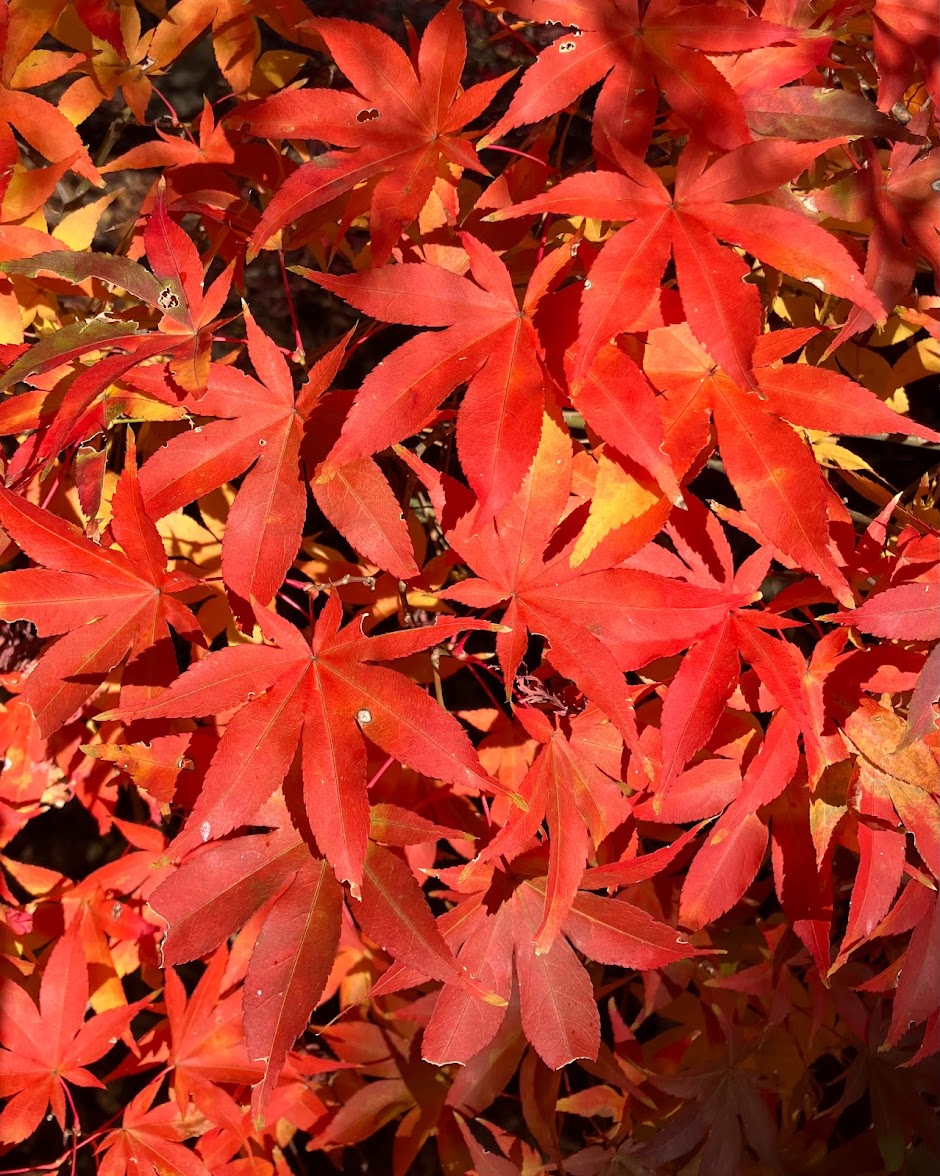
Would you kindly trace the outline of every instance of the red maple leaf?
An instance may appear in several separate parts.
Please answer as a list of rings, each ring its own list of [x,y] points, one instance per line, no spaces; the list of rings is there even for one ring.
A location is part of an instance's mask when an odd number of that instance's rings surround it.
[[[462,630],[494,628],[486,622],[441,618],[433,626],[368,637],[355,622],[341,629],[342,604],[334,593],[316,622],[310,639],[275,613],[257,609],[258,623],[270,644],[228,647],[191,666],[160,698],[145,705],[114,711],[107,717],[190,717],[241,707],[227,727],[207,773],[195,809],[169,849],[177,855],[246,823],[284,780],[301,739],[306,812],[316,841],[341,881],[348,881],[356,892],[361,885],[369,828],[369,805],[366,787],[366,736],[389,755],[427,775],[475,789],[500,790],[499,784],[486,775],[458,722],[404,675],[375,664],[426,650]]]
[[[458,3],[453,0],[428,25],[421,42],[416,68],[393,40],[370,25],[344,20],[318,18],[304,24],[322,36],[335,62],[355,87],[356,93],[313,88],[283,93],[240,109],[229,118],[260,136],[276,138],[307,138],[336,144],[347,150],[326,153],[301,166],[281,184],[262,216],[249,246],[249,257],[264,247],[271,237],[289,223],[366,183],[371,186],[371,236],[373,265],[387,261],[404,227],[417,218],[439,176],[453,184],[453,172],[468,169],[487,173],[462,128],[479,116],[509,77],[509,73],[461,91],[459,84],[466,56],[466,35]]]
[[[515,872],[509,875],[482,862],[443,871],[439,877],[453,888],[446,896],[456,903],[438,922],[460,965],[508,1001],[513,988],[513,964],[520,989],[522,1025],[525,1035],[548,1066],[558,1068],[577,1058],[595,1058],[599,1047],[600,1027],[591,982],[574,949],[597,962],[650,971],[697,953],[676,931],[628,901],[591,894],[591,888],[619,887],[648,879],[664,870],[696,833],[695,829],[666,849],[584,874],[582,885],[569,897],[567,911],[557,911],[558,925],[551,944],[538,940],[539,929],[548,926],[551,882],[545,877],[546,854],[538,849],[521,855]],[[425,1031],[421,1055],[437,1063],[468,1061],[490,1042],[499,1029],[507,1009],[484,1001],[465,986],[445,983]],[[413,980],[410,971],[396,966],[376,984],[375,993],[393,990]]]
[[[800,566],[815,575],[846,605],[854,600],[830,544],[829,523],[847,521],[844,505],[832,490],[811,451],[789,423],[836,433],[909,432],[930,441],[939,435],[894,412],[858,383],[827,369],[780,361],[815,335],[815,330],[781,330],[753,339],[748,347],[756,395],[720,368],[694,338],[688,324],[651,331],[644,361],[647,376],[665,393],[666,447],[677,469],[685,471],[710,444],[709,415],[714,417],[721,455],[729,477],[747,513],[766,540]]]
[[[940,582],[935,574],[935,568],[928,564],[929,569],[925,579],[902,582],[868,597],[859,608],[839,614],[831,614],[827,619],[836,620],[882,638],[933,641],[940,639]],[[928,735],[936,726],[935,704],[940,696],[940,645],[936,645],[929,654],[921,670],[909,704],[906,731],[897,749],[901,751]]]
[[[510,10],[525,19],[569,26],[525,73],[507,113],[487,135],[494,139],[519,124],[536,122],[573,104],[586,89],[603,80],[592,117],[592,141],[598,158],[610,157],[612,143],[642,158],[650,139],[661,93],[686,123],[720,149],[730,150],[750,140],[746,116],[735,91],[708,56],[718,54],[734,54],[797,38],[798,31],[765,21],[730,6],[689,3],[684,0],[572,0],[515,0]]]
[[[170,876],[152,896],[152,906],[169,924],[164,948],[164,963],[174,966],[211,953],[264,907],[264,927],[255,942],[245,980],[243,1002],[245,1047],[254,1070],[248,1081],[258,1084],[254,1096],[255,1115],[261,1112],[273,1092],[290,1048],[303,1031],[329,977],[339,937],[343,895],[325,861],[315,858],[295,831],[286,828],[271,834],[237,838],[206,847]]]
[[[198,141],[175,134],[169,134],[156,125],[153,129],[159,137],[159,141],[139,144],[106,164],[102,169],[103,174],[129,169],[164,168],[170,173],[174,168],[214,164],[224,169],[235,163],[235,151],[226,127],[215,121],[212,104],[204,96],[202,110],[193,122],[194,128],[198,125]]]
[[[930,0],[875,0],[873,7],[873,47],[879,75],[878,108],[883,111],[890,110],[901,100],[910,82],[913,67],[919,66],[926,87],[936,105],[940,100],[940,69],[934,49],[940,30],[940,19]]]
[[[508,695],[526,650],[529,631],[548,638],[551,664],[607,715],[631,746],[637,747],[636,726],[622,672],[639,668],[652,658],[681,650],[724,618],[730,609],[748,600],[743,594],[692,585],[643,571],[605,566],[601,555],[572,568],[570,556],[575,541],[570,526],[555,535],[568,510],[572,471],[571,441],[561,426],[546,414],[537,455],[518,492],[494,520],[483,524],[477,502],[458,484],[419,464],[415,468],[425,479],[450,544],[478,575],[441,592],[442,597],[487,610],[506,602],[497,648]]]
[[[154,454],[141,470],[141,490],[149,513],[159,519],[247,472],[227,519],[222,548],[222,571],[226,584],[245,606],[252,597],[267,605],[278,591],[299,548],[307,509],[305,469],[312,472],[331,447],[348,405],[348,396],[338,393],[324,397],[343,361],[348,335],[313,366],[303,387],[295,394],[289,367],[277,347],[246,312],[248,351],[259,380],[228,366],[212,365],[205,396],[186,403],[195,416],[219,418],[176,436]],[[358,549],[403,579],[418,573],[400,506],[378,466],[367,456],[339,467],[328,485],[313,482],[313,493],[322,510]],[[133,376],[136,385],[159,396],[165,380],[158,369],[142,369]]]
[[[935,149],[922,154],[919,136],[928,128],[927,111],[925,107],[906,128],[911,140],[895,143],[884,169],[873,143],[862,143],[865,166],[827,187],[813,192],[812,199],[820,212],[838,219],[872,220],[872,229],[868,237],[864,276],[884,306],[892,307],[904,300],[911,287],[919,258],[940,274],[934,227],[935,184],[940,172],[940,153]],[[832,353],[843,341],[872,324],[871,316],[856,306],[827,350]]]
[[[149,1084],[129,1101],[124,1109],[121,1126],[106,1133],[97,1148],[100,1159],[97,1176],[135,1176],[147,1170],[172,1172],[181,1176],[210,1176],[210,1170],[202,1160],[182,1142],[193,1133],[183,1118],[185,1113],[174,1101],[153,1104],[163,1084],[162,1076]]]
[[[333,468],[382,450],[420,430],[443,400],[462,382],[469,385],[457,416],[457,442],[461,463],[481,504],[482,519],[498,511],[517,488],[535,453],[545,399],[546,376],[540,358],[540,341],[531,320],[540,302],[570,259],[566,250],[552,252],[535,268],[520,306],[508,268],[490,248],[468,234],[460,234],[474,281],[445,269],[421,263],[391,266],[341,278],[303,270],[303,275],[377,319],[445,329],[435,333],[424,332],[394,351],[364,380],[335,445],[317,478],[320,483],[333,478]]]
[[[0,1095],[10,1099],[0,1114],[0,1140],[9,1144],[25,1140],[37,1130],[49,1106],[63,1130],[66,1124],[66,1084],[105,1089],[103,1084],[86,1067],[106,1054],[125,1031],[146,1000],[108,1010],[85,1022],[89,993],[88,971],[77,921],[57,940],[43,967],[37,1007],[23,986],[7,978],[0,993],[0,1042],[5,1048],[0,1055]]]
[[[576,740],[581,716],[574,717],[569,724],[554,724],[536,710],[520,707],[514,712],[528,732],[542,745],[520,789],[528,811],[512,813],[505,826],[478,857],[481,862],[492,861],[501,857],[511,862],[530,842],[544,820],[547,824],[549,854],[544,914],[533,938],[537,952],[543,953],[550,949],[571,907],[581,882],[591,845],[595,850],[628,816],[631,808],[621,788],[585,755],[587,748]]]
[[[265,1063],[264,1076],[252,1095],[255,1114],[261,1113],[273,1093],[289,1050],[305,1028],[329,978],[339,939],[343,894],[325,860],[315,857],[301,837],[288,825],[274,832],[226,840],[195,851],[151,896],[151,905],[169,924],[163,954],[167,964],[180,964],[209,953],[263,909],[263,925],[254,945],[245,978],[244,1002],[245,1039],[250,1059]],[[362,901],[354,906],[355,918],[373,940],[423,977],[441,979],[474,992],[486,1007],[493,1007],[487,991],[468,977],[454,961],[436,926],[416,880],[399,857],[372,843],[365,859]],[[391,844],[410,844],[460,834],[389,806],[374,806],[369,838]]]
[[[167,626],[191,640],[203,640],[196,618],[173,594],[192,588],[197,582],[185,574],[167,570],[167,559],[160,536],[145,509],[138,484],[134,446],[130,444],[125,469],[114,495],[110,532],[119,549],[90,542],[77,528],[0,486],[0,521],[20,547],[44,568],[0,574],[0,614],[6,619],[28,619],[45,635],[66,634],[43,653],[23,692],[45,737],[59,728],[95,693],[108,673],[129,655],[132,662],[125,671],[123,697],[132,700],[137,681],[146,698],[172,677],[176,666]]]
[[[680,154],[672,196],[654,170],[641,161],[618,154],[621,172],[601,171],[568,177],[545,194],[489,214],[489,221],[549,212],[629,222],[605,243],[589,271],[580,307],[577,364],[571,379],[576,387],[584,379],[601,347],[619,333],[635,328],[658,290],[668,261],[673,256],[684,313],[693,333],[740,387],[753,388],[752,355],[755,339],[761,334],[763,311],[758,287],[747,282],[752,268],[727,245],[736,246],[787,274],[853,302],[880,321],[886,313],[845,248],[834,237],[794,211],[765,204],[734,203],[764,194],[797,176],[839,138],[808,144],[769,140],[745,144],[711,162],[702,141],[693,140]]]

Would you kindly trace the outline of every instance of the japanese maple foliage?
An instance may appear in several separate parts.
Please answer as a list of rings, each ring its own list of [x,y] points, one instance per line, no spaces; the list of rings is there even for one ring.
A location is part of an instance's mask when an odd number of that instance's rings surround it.
[[[936,1069],[940,1045],[940,585],[938,147],[938,12],[928,0],[476,0],[344,5],[308,0],[2,0],[0,7],[0,755],[0,1154],[3,1170],[282,1176],[309,1171],[615,1174],[928,1171],[940,1161]]]

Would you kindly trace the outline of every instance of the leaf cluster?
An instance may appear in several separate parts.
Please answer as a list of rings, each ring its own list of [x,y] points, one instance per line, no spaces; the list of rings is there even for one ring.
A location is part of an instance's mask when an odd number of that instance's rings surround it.
[[[11,0],[0,9],[0,687],[0,1148],[11,1170],[287,1176],[321,1163],[387,1172],[610,1174],[924,1172],[940,1157],[935,1061],[940,1047],[940,524],[935,383],[940,367],[937,14],[933,5],[786,0],[467,0],[335,16],[311,0]]]

